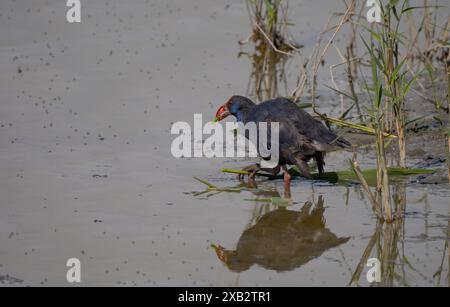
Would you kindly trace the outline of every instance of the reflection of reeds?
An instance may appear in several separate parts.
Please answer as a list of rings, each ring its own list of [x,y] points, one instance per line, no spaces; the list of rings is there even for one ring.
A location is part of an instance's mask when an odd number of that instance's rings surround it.
[[[249,14],[249,18],[252,25],[252,31],[250,37],[246,40],[239,43],[253,42],[255,49],[251,54],[247,53],[242,53],[239,55],[247,54],[251,60],[252,64],[252,70],[247,91],[249,95],[256,98],[261,101],[285,95],[280,95],[279,88],[280,82],[284,85],[286,94],[288,90],[285,69],[286,61],[298,48],[291,38],[288,28],[290,24],[287,15],[289,5],[288,1],[274,0],[247,0],[247,6]]]
[[[442,284],[442,274],[444,271],[445,258],[447,254],[447,256],[449,260],[448,266],[449,264],[449,266],[447,278],[449,278],[450,276],[450,255],[448,255],[450,247],[449,246],[449,239],[448,237],[450,229],[450,220],[449,222],[447,232],[447,238],[444,245],[443,254],[440,264],[437,271],[436,272],[433,277],[437,279],[436,284],[437,287],[440,287]],[[449,284],[450,287],[450,280],[448,280]]]
[[[280,0],[247,0],[246,2],[250,20],[253,28],[250,36],[247,41],[252,40],[254,43],[259,41],[268,43],[276,52],[287,55],[291,52],[297,49],[290,36],[289,31],[289,27],[290,23],[287,16],[289,8],[289,2]]]
[[[410,262],[405,254],[405,219],[399,218],[390,223],[385,223],[378,221],[373,234],[368,242],[366,247],[362,254],[361,258],[352,275],[349,286],[355,285],[359,286],[360,282],[364,279],[363,273],[370,258],[375,257],[380,261],[381,267],[381,281],[371,286],[392,286],[396,285],[409,286],[407,275],[411,273],[419,276],[425,280],[432,279],[422,273]],[[393,197],[396,216],[403,217],[406,206],[406,183],[393,186]],[[449,251],[450,220],[449,222],[446,231],[446,238],[441,263],[432,277],[435,281],[437,286],[441,286],[442,276],[445,271],[444,264],[446,255],[448,258],[448,270],[447,274],[450,274],[450,258]],[[419,201],[427,203],[426,197]]]
[[[354,272],[348,285],[350,286],[353,285],[359,285],[359,281],[366,265],[366,264],[372,253],[372,251],[379,237],[379,233],[381,230],[378,223],[374,233],[369,241],[368,245],[367,245],[359,262]]]
[[[275,97],[280,96],[279,87],[281,82],[284,86],[287,93],[287,83],[285,72],[284,74],[287,57],[279,54],[271,48],[266,43],[261,43],[255,46],[255,52],[251,54],[241,53],[240,55],[247,54],[251,60],[252,64],[252,71],[250,75],[247,91],[248,95],[256,98],[260,101],[267,100]]]
[[[378,222],[375,230],[366,248],[358,265],[353,274],[349,285],[358,285],[367,262],[369,258],[373,255],[380,261],[381,267],[381,279],[380,283],[376,283],[377,286],[393,286],[395,281],[399,282],[402,286],[407,286],[407,282],[404,277],[404,275],[397,272],[402,269],[405,259],[401,256],[399,246],[403,240],[402,234],[403,224],[403,220],[400,219],[388,224]]]
[[[407,287],[407,282],[403,270],[407,258],[401,255],[404,237],[404,219],[400,218],[390,223],[377,222],[376,228],[364,251],[360,261],[357,266],[348,285],[358,285],[367,262],[372,255],[375,255],[381,264],[381,280],[378,286],[394,286],[394,280]],[[396,206],[397,215],[402,217],[406,203],[406,190],[404,185],[397,185],[395,189],[394,197]],[[397,271],[402,271],[402,275]]]

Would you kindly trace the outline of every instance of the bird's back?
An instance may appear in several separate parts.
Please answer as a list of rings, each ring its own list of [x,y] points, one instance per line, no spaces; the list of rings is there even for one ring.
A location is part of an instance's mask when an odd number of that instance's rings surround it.
[[[326,151],[328,147],[335,146],[346,148],[352,146],[344,139],[340,138],[326,127],[319,121],[315,119],[305,111],[300,108],[290,100],[285,98],[276,98],[278,99],[269,100],[255,106],[246,118],[246,122],[264,122],[271,121],[280,123],[280,133],[283,131],[283,126],[289,129],[296,129],[295,133],[297,133],[304,138],[309,139],[319,151]],[[287,133],[291,138],[294,131],[288,131]]]

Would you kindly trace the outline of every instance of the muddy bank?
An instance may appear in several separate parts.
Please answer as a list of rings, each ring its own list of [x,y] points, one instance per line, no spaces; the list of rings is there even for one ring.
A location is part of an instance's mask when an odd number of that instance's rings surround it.
[[[448,125],[449,119],[448,111],[445,103],[446,97],[446,76],[442,76],[436,80],[433,86],[425,78],[420,82],[425,84],[427,91],[437,93],[434,101],[427,99],[426,95],[420,93],[421,88],[416,88],[407,97],[407,140],[407,161],[408,167],[417,168],[426,168],[436,170],[436,174],[420,176],[413,182],[425,184],[440,184],[447,185],[449,181],[448,176],[448,165],[447,161],[448,151],[448,144],[446,130]],[[357,152],[364,157],[369,155],[371,159],[375,159],[374,152],[374,137],[370,135],[361,133],[356,130],[350,129],[344,129],[336,128],[342,134],[358,148]],[[398,149],[397,142],[393,139],[388,142],[386,153],[388,159],[394,167],[397,163]],[[368,98],[363,94],[360,99],[363,101]],[[441,107],[436,106],[436,101],[442,103]]]

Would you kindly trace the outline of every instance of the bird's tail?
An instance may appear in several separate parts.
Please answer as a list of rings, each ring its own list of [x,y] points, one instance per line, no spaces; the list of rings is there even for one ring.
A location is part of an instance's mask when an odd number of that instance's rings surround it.
[[[348,141],[345,139],[341,137],[337,138],[334,144],[339,147],[345,149],[350,150],[351,152],[352,148],[352,144]]]

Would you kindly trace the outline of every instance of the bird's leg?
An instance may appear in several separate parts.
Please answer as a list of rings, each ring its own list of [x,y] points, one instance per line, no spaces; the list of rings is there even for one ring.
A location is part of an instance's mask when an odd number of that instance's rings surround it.
[[[324,164],[325,166],[324,157],[325,153],[321,152],[317,152],[315,155],[314,159],[316,160],[318,171],[320,176],[321,175],[324,173]]]
[[[287,169],[286,165],[283,165],[282,167],[284,174],[284,183],[285,193],[288,193],[285,191],[288,191],[290,196],[290,186],[291,178],[292,178]]]
[[[285,182],[284,187],[284,198],[285,200],[289,200],[289,202],[292,198],[291,197],[290,183],[290,181],[287,185]]]
[[[249,172],[248,182],[250,186],[256,187],[255,181],[254,179],[256,175],[259,171],[262,171],[269,174],[274,177],[275,176],[280,172],[280,167],[279,165],[274,168],[261,168],[261,164],[255,164],[244,168],[242,170],[246,172]],[[240,173],[237,177],[239,181],[243,181],[245,175],[241,174]]]

